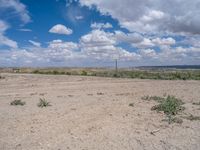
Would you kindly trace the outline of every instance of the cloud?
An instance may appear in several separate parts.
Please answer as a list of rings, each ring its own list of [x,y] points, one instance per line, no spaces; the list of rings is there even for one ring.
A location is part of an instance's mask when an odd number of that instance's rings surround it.
[[[103,29],[112,28],[113,26],[109,23],[97,23],[95,22],[91,24],[91,28],[96,29]]]
[[[193,37],[188,36],[186,37],[185,38],[185,39],[180,42],[178,42],[182,45],[192,45],[190,46],[195,47],[200,48],[200,36],[191,36]]]
[[[66,0],[66,6],[68,7],[69,6],[74,2],[78,2],[78,0]]]
[[[2,35],[0,35],[0,46],[3,45],[7,46],[11,48],[17,48],[18,46],[17,42],[14,41]]]
[[[177,42],[172,38],[170,38],[172,37],[166,38],[160,39],[162,38],[156,38],[151,41],[156,45],[163,46],[164,45],[168,46],[173,45]]]
[[[77,1],[73,0],[66,0],[66,13],[65,11],[63,15],[66,20],[71,22],[71,23],[75,24],[84,18],[88,17],[87,16],[87,12],[86,14],[85,9],[81,9],[83,8],[78,5],[73,5],[72,3]]]
[[[0,33],[4,33],[9,27],[9,25],[5,22],[1,20],[0,21]]]
[[[176,42],[173,38],[169,37],[170,38],[161,38],[157,37],[159,38],[152,38],[154,39],[150,38],[143,38],[143,40],[139,42],[137,42],[130,44],[134,47],[141,48],[150,48],[155,46],[159,47],[166,46],[170,46],[175,44]]]
[[[165,1],[161,0],[124,0],[123,2],[120,0],[111,0],[107,1],[103,0],[80,0],[80,4],[83,6],[87,6],[90,8],[95,8],[100,11],[102,15],[111,15],[113,18],[118,20],[120,25],[125,28],[132,32],[136,31],[142,33],[162,33],[169,32],[167,33],[188,34],[200,34],[200,11],[199,7],[200,5],[199,0],[194,0],[190,1],[186,0],[169,0]]]
[[[165,62],[170,59],[170,63],[178,62],[182,64],[189,64],[187,63],[191,64],[191,62],[195,62],[195,64],[199,64],[198,61],[200,61],[200,49],[195,47],[189,47],[187,48],[179,46],[179,47],[174,48],[170,48],[169,46],[169,48],[165,47],[162,49],[160,53],[158,53],[158,58],[159,56],[160,61],[165,61]]]
[[[50,42],[49,41],[49,45],[47,49],[45,50],[48,55],[47,59],[51,60],[49,61],[58,62],[64,62],[70,59],[76,59],[77,54],[76,50],[78,49],[78,44],[77,44],[73,42],[65,42],[61,40],[54,40]]]
[[[32,30],[30,29],[22,28],[17,30],[20,30],[18,31],[27,32],[32,32]]]
[[[52,66],[106,66],[113,65],[114,59],[118,59],[120,65],[124,64],[124,66],[145,65],[167,65],[180,64],[184,65],[185,63],[190,64],[198,64],[200,60],[200,48],[191,46],[186,48],[181,46],[173,48],[170,46],[161,46],[159,51],[152,48],[147,48],[139,49],[135,52],[130,52],[123,48],[119,46],[116,37],[115,39],[116,34],[103,31],[98,29],[99,30],[93,30],[86,35],[82,36],[79,43],[69,42],[71,41],[54,40],[49,42],[47,47],[44,48],[40,47],[28,47],[24,49],[20,48],[13,48],[10,50],[6,50],[0,51],[0,64],[7,66]],[[165,41],[164,38],[160,38],[161,41]]]
[[[10,16],[13,16],[13,14],[17,14],[23,22],[23,23],[27,23],[31,21],[31,19],[25,5],[23,4],[18,0],[0,0],[0,9],[3,11],[5,11],[5,13],[10,13],[9,17]]]
[[[73,51],[78,49],[78,44],[77,44],[73,42],[65,42],[61,40],[57,39],[59,40],[54,40],[50,42],[49,41],[49,46],[47,47],[54,49],[61,49],[62,50]]]
[[[73,33],[73,31],[69,28],[68,28],[65,26],[61,24],[58,24],[54,26],[48,31],[51,33],[62,34],[69,35]]]
[[[5,31],[9,28],[9,25],[3,21],[1,19],[0,21],[0,46],[7,46],[11,48],[17,48],[18,46],[17,42],[10,39],[4,35]]]
[[[80,43],[80,47],[83,53],[89,57],[101,60],[112,60],[116,59],[125,60],[134,60],[139,58],[138,55],[133,52],[129,52],[124,49],[120,47],[116,46],[117,43],[114,37],[114,35],[113,33],[109,33],[98,29],[92,31],[88,34],[81,37]]]
[[[82,16],[75,16],[76,20],[81,20],[85,18]]]
[[[60,66],[73,65],[80,61],[82,56],[80,52],[77,52],[78,46],[78,44],[73,42],[65,42],[61,40],[54,40],[49,42],[47,47],[43,48],[43,47],[30,46],[23,49],[21,48],[17,48],[9,50],[6,50],[0,51],[0,66],[4,65],[7,66],[56,66]],[[81,64],[82,63],[78,64],[81,65]]]
[[[116,39],[119,43],[124,42],[132,44],[133,43],[137,43],[142,42],[144,38],[141,34],[137,33],[125,33],[121,31],[117,30],[119,31],[115,31],[115,37]]]
[[[150,40],[152,39],[144,38],[141,42],[137,43],[133,43],[132,45],[133,47],[142,48],[148,48],[153,47],[156,45]]]
[[[33,45],[37,47],[41,47],[41,43],[35,41],[29,40],[29,42]]]
[[[156,58],[157,54],[155,50],[153,49],[141,49],[140,48],[139,53],[141,56],[147,58],[145,57]]]

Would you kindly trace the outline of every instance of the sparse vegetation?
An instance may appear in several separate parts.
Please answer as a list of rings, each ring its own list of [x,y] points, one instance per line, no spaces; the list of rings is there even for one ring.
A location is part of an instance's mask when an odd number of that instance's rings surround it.
[[[184,117],[182,117],[191,121],[195,121],[200,120],[200,116],[195,116],[191,114],[188,116]]]
[[[129,105],[130,107],[134,107],[134,103],[130,103]]]
[[[161,101],[165,100],[165,98],[157,96],[152,96],[146,95],[148,96],[144,96],[143,95],[142,100],[147,100],[148,101],[153,100],[159,102],[163,102]]]
[[[150,100],[149,97],[149,95],[146,95],[140,98],[143,100]]]
[[[103,95],[105,94],[101,92],[97,92],[97,95]]]
[[[194,102],[191,104],[196,105],[200,105],[200,102]]]
[[[38,103],[38,107],[42,107],[40,108],[51,106],[50,102],[46,101],[44,98],[40,98],[40,102]]]
[[[18,105],[22,106],[25,105],[25,102],[24,102],[20,100],[15,100],[11,102],[10,105],[17,106]]]
[[[45,74],[60,75],[75,75],[92,76],[109,77],[128,78],[148,79],[161,80],[200,80],[200,70],[156,70],[131,70],[119,69],[116,75],[116,71],[111,69],[92,69],[86,68],[85,70],[77,69],[62,69],[58,68],[50,69],[46,68],[48,69],[43,68],[45,69],[37,69],[30,72],[29,72],[25,70],[20,70],[20,72],[25,73]]]
[[[184,104],[181,100],[176,98],[176,97],[168,95],[167,98],[165,98],[161,100],[161,98],[157,100],[156,98],[156,102],[157,101],[161,104],[152,107],[152,110],[163,111],[165,114],[170,115],[176,115],[179,111],[184,110],[184,107],[181,106]]]
[[[87,76],[88,75],[87,71],[83,70],[81,73],[82,76]]]
[[[153,100],[159,103],[159,104],[152,107],[151,110],[155,110],[159,112],[162,111],[166,114],[167,118],[167,120],[169,124],[174,122],[175,123],[182,123],[182,120],[178,118],[174,117],[178,112],[184,110],[185,108],[181,105],[185,104],[181,101],[183,100],[178,99],[174,96],[168,95],[167,97],[151,96],[145,96],[141,98],[144,100]]]
[[[167,121],[169,124],[173,123],[182,124],[183,122],[184,121],[180,118],[171,116],[170,114],[168,117],[167,115],[167,119],[163,119],[163,121]]]
[[[0,79],[4,79],[6,78],[0,75]]]

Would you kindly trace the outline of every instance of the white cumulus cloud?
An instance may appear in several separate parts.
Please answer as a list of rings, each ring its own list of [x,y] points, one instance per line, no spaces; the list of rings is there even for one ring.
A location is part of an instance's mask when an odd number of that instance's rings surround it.
[[[61,24],[58,24],[54,26],[48,31],[51,33],[61,34],[68,35],[72,34],[74,32],[69,28],[68,28],[65,26]]]
[[[84,54],[91,58],[95,58],[101,60],[112,60],[116,59],[125,60],[134,60],[139,58],[139,57],[136,53],[132,52],[129,52],[122,48],[117,46],[117,42],[114,36],[116,36],[112,33],[106,32],[98,29],[97,30],[93,30],[88,34],[81,37],[80,44],[81,49]]]

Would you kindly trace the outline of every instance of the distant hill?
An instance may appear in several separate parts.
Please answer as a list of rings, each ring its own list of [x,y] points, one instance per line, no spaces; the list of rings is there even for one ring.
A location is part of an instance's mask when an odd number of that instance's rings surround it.
[[[170,66],[141,66],[135,68],[144,69],[200,69],[200,65],[172,65]]]

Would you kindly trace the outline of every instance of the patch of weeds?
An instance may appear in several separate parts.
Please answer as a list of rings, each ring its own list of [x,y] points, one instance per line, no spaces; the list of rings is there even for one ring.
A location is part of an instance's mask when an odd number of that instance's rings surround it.
[[[191,115],[184,117],[182,117],[191,121],[195,121],[200,120],[200,116],[195,116],[191,114]]]
[[[1,76],[0,75],[0,79],[5,79],[5,77]]]
[[[196,105],[200,105],[200,102],[194,102],[191,104]]]
[[[56,75],[60,74],[57,70],[53,70],[52,74]]]
[[[148,96],[144,96],[140,99],[145,100],[149,101],[152,100],[159,102],[162,102],[165,98],[157,96],[152,96],[146,95]]]
[[[17,106],[18,105],[22,106],[26,104],[26,103],[20,100],[15,100],[11,102],[10,105]]]
[[[172,118],[171,122],[172,121],[174,123],[182,124],[183,122],[183,120],[181,118],[176,117]]]
[[[164,101],[165,99],[165,98],[157,96],[152,96],[151,95],[150,100],[152,100],[156,101],[160,103]]]
[[[165,98],[161,101],[160,102],[158,101],[160,104],[152,107],[152,110],[163,111],[165,114],[170,115],[176,115],[179,111],[184,110],[184,107],[181,106],[184,104],[181,100],[176,98],[173,96],[168,95],[166,99]]]
[[[31,73],[38,74],[41,72],[39,70],[35,70]]]
[[[64,74],[68,75],[72,75],[72,73],[71,72],[67,72]]]
[[[134,107],[134,103],[130,103],[129,105],[130,107]]]
[[[163,121],[167,121],[169,124],[173,123],[182,124],[183,122],[183,120],[181,118],[175,117],[171,115],[167,115],[167,119],[163,119]]]
[[[149,97],[150,100],[154,100],[158,102],[159,104],[152,107],[151,110],[155,110],[159,112],[162,111],[164,112],[167,118],[167,119],[164,120],[166,121],[170,124],[172,123],[176,123],[181,124],[183,122],[182,119],[175,117],[174,116],[180,111],[182,111],[186,108],[181,105],[185,104],[181,101],[183,100],[178,99],[174,96],[168,95],[166,98],[162,97],[155,96],[151,97]]]
[[[88,74],[84,69],[81,73],[82,76],[87,76]]]
[[[150,100],[150,99],[149,95],[147,95],[140,98],[143,100]]]
[[[167,93],[164,93],[163,96],[166,97],[167,95]]]
[[[42,108],[45,107],[51,106],[50,102],[46,101],[44,98],[40,98],[40,101],[37,106]]]
[[[97,95],[104,95],[104,93],[100,92],[98,92]]]
[[[119,78],[121,76],[117,73],[114,73],[113,76],[115,78]]]

